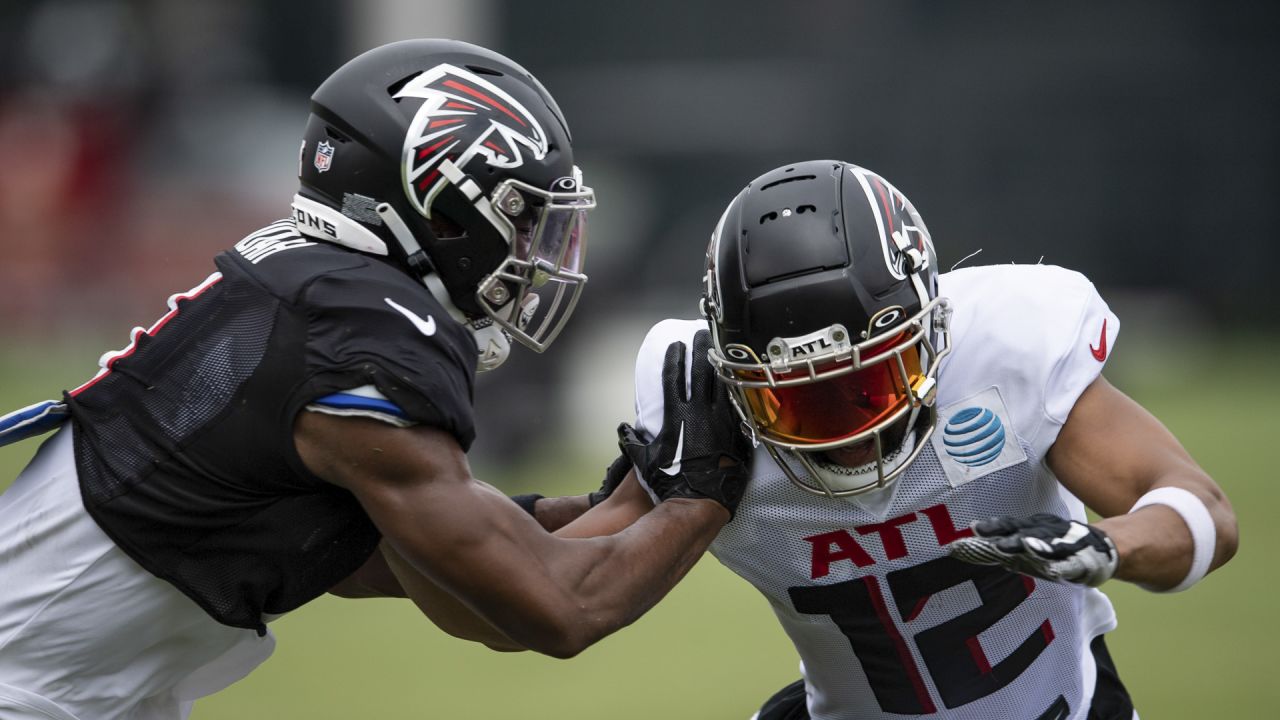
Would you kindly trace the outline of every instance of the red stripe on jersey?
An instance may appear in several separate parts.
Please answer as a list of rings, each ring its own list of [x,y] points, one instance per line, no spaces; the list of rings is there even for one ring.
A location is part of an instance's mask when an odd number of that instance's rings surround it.
[[[1022,575],[1021,578],[1028,597],[1032,594],[1036,586],[1034,578],[1026,575]]]
[[[133,333],[129,345],[107,360],[103,369],[91,379],[68,393],[72,398],[93,386],[109,374],[117,362],[132,355],[136,351],[140,339],[144,336],[153,336],[180,312],[178,303],[184,301],[195,299],[222,280],[221,274],[184,293],[173,296],[172,300],[174,307],[157,321],[148,329],[141,332]]]
[[[1056,637],[1051,625],[1050,620],[1046,619],[1042,624],[1040,629],[1046,643],[1046,645],[1051,643]]]
[[[484,102],[507,115],[517,122],[522,126],[527,126],[527,123],[504,105],[486,94],[453,80],[446,80],[443,84],[448,87],[464,92],[479,99]]]
[[[921,714],[931,714],[937,711],[925,686],[920,672],[905,642],[889,613],[876,577],[872,576],[865,576],[861,579],[868,587],[868,594],[879,620],[893,643],[899,659],[907,673],[921,708]]]
[[[984,675],[991,673],[991,667],[989,661],[982,648],[978,638],[975,636],[966,639],[966,644],[975,663],[978,667],[980,673]]]
[[[916,604],[907,617],[903,617],[905,622],[910,622],[916,619],[923,610],[931,596],[932,595],[925,595],[918,600]]]

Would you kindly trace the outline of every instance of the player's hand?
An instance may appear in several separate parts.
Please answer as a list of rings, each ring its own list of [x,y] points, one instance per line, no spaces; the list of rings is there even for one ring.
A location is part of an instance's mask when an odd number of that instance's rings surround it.
[[[1104,532],[1093,526],[1049,514],[1036,514],[1026,518],[997,517],[973,523],[974,536],[960,539],[950,544],[947,549],[951,556],[963,561],[980,565],[1000,565],[1019,573],[1054,581],[1062,581],[1092,586],[1100,585],[1113,575],[1117,567],[1118,557],[1114,544]]]
[[[637,468],[639,481],[657,502],[673,498],[705,498],[714,500],[727,508],[732,516],[743,495],[750,475],[747,465],[750,448],[724,386],[716,380],[714,370],[707,358],[710,342],[709,331],[703,330],[694,335],[693,360],[688,387],[685,373],[687,346],[682,342],[671,343],[666,350],[663,369],[664,416],[661,430],[652,441],[647,441],[631,426],[625,423],[619,426],[619,443],[623,452]]]
[[[625,453],[621,453],[607,468],[601,487],[597,490],[588,494],[589,507],[593,507],[611,496],[623,481],[633,466],[631,460]]]

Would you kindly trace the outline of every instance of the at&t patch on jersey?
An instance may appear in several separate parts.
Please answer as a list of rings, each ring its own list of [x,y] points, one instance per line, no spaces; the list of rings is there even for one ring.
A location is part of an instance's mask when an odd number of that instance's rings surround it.
[[[957,487],[978,478],[1025,461],[1027,457],[1017,438],[1009,413],[1002,400],[997,387],[993,387],[941,409],[936,428],[932,436],[935,451],[951,486]]]

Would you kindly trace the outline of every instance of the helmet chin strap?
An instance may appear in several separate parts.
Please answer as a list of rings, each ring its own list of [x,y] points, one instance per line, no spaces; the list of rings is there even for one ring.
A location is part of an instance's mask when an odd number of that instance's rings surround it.
[[[870,492],[892,486],[893,482],[881,479],[896,475],[907,457],[911,457],[918,440],[914,431],[909,430],[898,448],[887,453],[882,457],[871,460],[858,467],[847,467],[824,459],[821,453],[809,455],[797,450],[797,456],[807,461],[803,464],[810,473],[810,479],[818,483],[831,497],[835,491],[845,495],[851,491],[865,492]],[[914,416],[909,419],[914,423]]]
[[[393,207],[388,203],[380,203],[375,210],[389,229],[408,259],[409,264],[431,294],[445,309],[454,320],[465,326],[471,331],[479,352],[477,372],[485,372],[495,369],[504,363],[511,353],[511,338],[489,318],[471,318],[461,311],[453,302],[439,275],[435,272],[427,255]]]
[[[511,343],[509,335],[499,326],[491,320],[485,319],[466,323],[473,335],[479,350],[479,356],[477,368],[478,372],[486,372],[497,368],[505,362],[511,351]]]

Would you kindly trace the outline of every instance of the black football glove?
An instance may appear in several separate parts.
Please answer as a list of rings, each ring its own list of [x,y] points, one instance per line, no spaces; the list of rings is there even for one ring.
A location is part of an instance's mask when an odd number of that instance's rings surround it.
[[[685,364],[686,343],[676,342],[668,346],[664,359],[663,372],[664,416],[661,430],[652,441],[645,441],[630,424],[623,423],[618,429],[620,448],[638,470],[640,482],[660,501],[675,498],[705,498],[714,500],[727,508],[732,516],[745,491],[750,474],[747,464],[751,446],[740,429],[739,421],[724,386],[716,380],[714,370],[707,358],[710,342],[709,331],[703,330],[695,334],[690,387],[686,388]],[[721,467],[721,457],[731,459],[731,464]]]
[[[948,550],[951,556],[966,562],[981,565],[1001,565],[1015,572],[1053,581],[1060,581],[1096,586],[1110,578],[1116,570],[1118,558],[1114,544],[1104,532],[1093,526],[1049,514],[1036,514],[1026,518],[998,517],[973,523],[974,536],[960,539],[950,544]]]
[[[608,466],[600,489],[588,494],[589,507],[593,507],[608,498],[623,481],[633,465],[630,458],[623,452]]]

